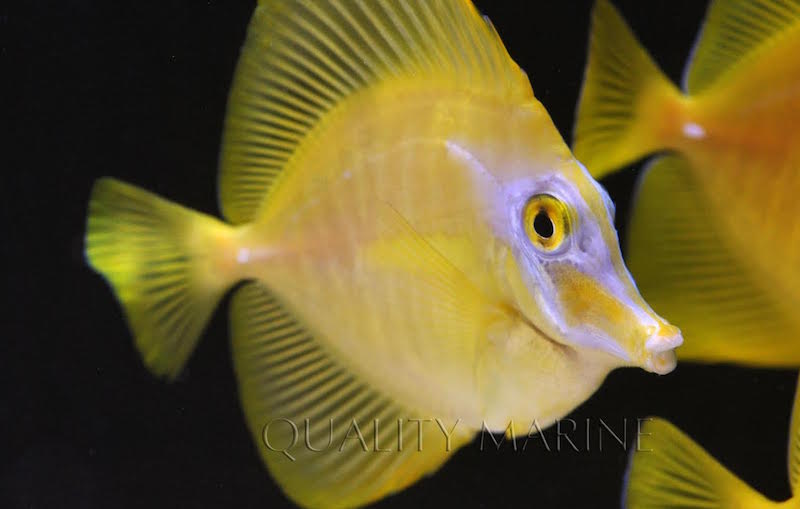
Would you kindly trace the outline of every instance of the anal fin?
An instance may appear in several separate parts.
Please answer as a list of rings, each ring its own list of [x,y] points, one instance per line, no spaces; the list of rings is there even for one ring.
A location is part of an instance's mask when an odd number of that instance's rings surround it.
[[[326,343],[295,318],[282,302],[259,283],[253,282],[238,290],[233,300],[232,311],[233,353],[241,400],[248,425],[263,459],[274,477],[288,496],[300,505],[307,507],[353,507],[363,505],[401,489],[441,466],[454,451],[471,440],[473,434],[461,423],[436,420],[437,416],[404,407],[363,382],[327,350]]]

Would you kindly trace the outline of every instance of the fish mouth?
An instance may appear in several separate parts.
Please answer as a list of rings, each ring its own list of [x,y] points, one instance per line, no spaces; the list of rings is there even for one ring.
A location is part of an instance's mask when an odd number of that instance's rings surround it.
[[[607,349],[600,349],[633,365],[637,365],[650,372],[660,375],[665,375],[673,371],[677,365],[677,358],[675,350],[683,344],[683,337],[680,329],[670,324],[662,322],[660,325],[651,327],[644,343],[644,347],[638,363],[632,359],[630,354],[626,354],[624,349],[620,347],[618,351],[611,351]],[[567,355],[576,353],[576,347],[568,343],[563,342],[546,332],[521,312],[517,310],[518,319],[527,327],[533,331],[542,339],[551,344],[554,348]]]
[[[681,331],[676,327],[671,325],[668,325],[657,328],[659,329],[647,339],[645,343],[646,359],[644,363],[645,369],[661,375],[666,374],[674,370],[677,364],[677,360],[675,349],[683,344],[683,339]]]

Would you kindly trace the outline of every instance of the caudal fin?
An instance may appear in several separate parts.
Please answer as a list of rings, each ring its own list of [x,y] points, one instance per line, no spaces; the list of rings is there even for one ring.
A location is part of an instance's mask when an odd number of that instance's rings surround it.
[[[573,150],[576,157],[585,164],[593,176],[599,178],[652,152],[665,148],[664,130],[669,128],[670,114],[679,103],[681,92],[667,79],[637,40],[618,12],[608,0],[598,0],[594,7],[588,60],[581,97],[578,108],[573,140]]]
[[[753,508],[770,507],[779,505],[758,493],[725,468],[690,438],[668,422],[660,419],[654,419],[643,424],[640,440],[640,445],[632,456],[627,473],[623,507],[634,509],[663,508],[721,508],[744,507]]]
[[[231,228],[217,220],[169,202],[138,188],[113,179],[105,178],[96,182],[92,191],[89,207],[86,240],[86,254],[89,264],[107,279],[123,307],[138,348],[146,365],[155,374],[174,378],[180,371],[194,348],[201,333],[223,293],[234,281],[230,272],[217,262],[219,249],[231,235]]]

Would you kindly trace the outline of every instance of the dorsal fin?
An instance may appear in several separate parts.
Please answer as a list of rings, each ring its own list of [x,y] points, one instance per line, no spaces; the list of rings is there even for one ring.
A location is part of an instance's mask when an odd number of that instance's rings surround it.
[[[704,90],[739,60],[775,36],[800,22],[800,0],[715,0],[710,6],[703,29],[698,37],[692,57],[689,61],[684,77],[684,90],[691,94],[697,94]]]
[[[220,203],[224,216],[233,223],[249,222],[302,141],[324,117],[346,98],[361,90],[387,80],[398,79],[445,81],[512,100],[532,98],[532,92],[526,76],[510,58],[493,28],[480,15],[468,0],[446,1],[414,0],[337,0],[324,2],[295,0],[261,0],[253,16],[234,79],[229,101],[221,159],[220,184]]]

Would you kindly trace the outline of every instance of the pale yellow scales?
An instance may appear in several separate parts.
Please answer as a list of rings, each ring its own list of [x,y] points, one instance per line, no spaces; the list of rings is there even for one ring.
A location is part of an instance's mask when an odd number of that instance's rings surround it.
[[[533,420],[546,427],[589,397],[612,368],[637,365],[662,374],[672,370],[681,335],[643,303],[620,257],[610,199],[572,155],[489,23],[467,1],[261,1],[254,15],[232,89],[221,160],[221,206],[229,225],[180,207],[118,181],[100,180],[92,193],[87,239],[87,259],[110,280],[124,306],[146,364],[156,373],[174,377],[184,365],[218,299],[238,281],[249,281],[234,295],[231,322],[235,366],[248,425],[272,475],[294,501],[308,507],[348,507],[364,504],[404,487],[437,467],[482,428],[503,432],[512,420],[519,433],[526,434]],[[292,420],[301,429],[308,418],[311,447],[326,445],[332,418],[338,440],[321,453],[310,449],[302,436],[289,455],[273,451],[263,443],[265,426],[276,419]],[[364,452],[360,440],[338,441],[352,420],[371,433],[375,419],[382,423],[377,444],[394,452]],[[273,444],[292,443],[292,428],[288,425],[269,427]],[[396,421],[401,420],[404,448],[398,451]],[[410,419],[427,419],[419,446],[418,428]]]

